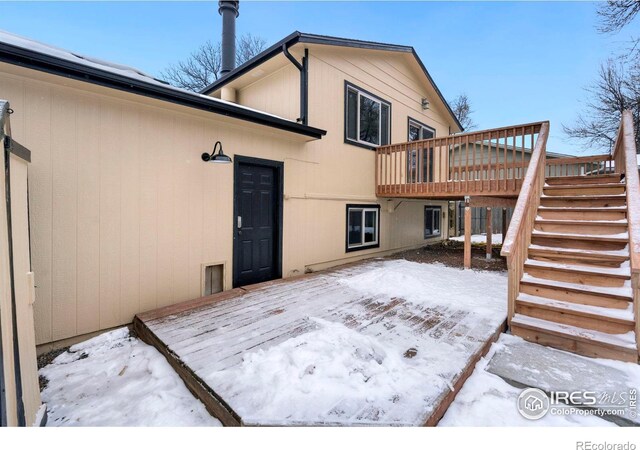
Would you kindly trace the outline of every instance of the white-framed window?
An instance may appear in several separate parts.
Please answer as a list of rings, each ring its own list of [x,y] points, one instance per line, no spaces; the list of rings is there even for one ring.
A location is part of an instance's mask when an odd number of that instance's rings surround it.
[[[407,160],[408,168],[407,166],[408,182],[412,183],[419,182],[424,183],[429,182],[433,182],[434,160],[434,156],[433,147],[429,146],[425,146],[420,152],[415,148],[410,148]],[[434,129],[410,117],[408,119],[408,141],[415,141],[435,138],[436,133]],[[422,156],[422,162],[418,163],[418,156],[419,152]],[[422,167],[418,168],[421,163]]]
[[[355,205],[351,204],[347,205],[346,218],[347,223],[346,232],[346,252],[367,248],[379,247],[380,205]]]
[[[441,234],[441,223],[442,211],[440,206],[425,206],[424,213],[425,220],[424,233],[424,239],[440,236]]]
[[[390,143],[391,104],[384,100],[349,83],[345,82],[345,142],[361,145],[369,148],[373,146],[386,145]]]
[[[434,138],[436,135],[435,129],[432,128],[414,119],[410,118],[408,120],[408,141],[414,141]]]

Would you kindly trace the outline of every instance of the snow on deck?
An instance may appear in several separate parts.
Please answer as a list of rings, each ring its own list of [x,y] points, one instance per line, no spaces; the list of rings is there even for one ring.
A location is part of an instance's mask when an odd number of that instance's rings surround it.
[[[209,415],[202,403],[193,397],[162,355],[156,349],[130,336],[127,328],[120,328],[73,346],[39,371],[49,382],[42,394],[43,402],[47,404],[48,410],[47,426],[221,426],[220,422]]]
[[[466,271],[437,264],[423,264],[399,260],[376,260],[298,279],[292,279],[248,291],[234,298],[159,317],[152,313],[138,318],[168,349],[234,411],[245,425],[337,424],[422,425],[427,421],[462,373],[501,326],[506,317],[506,273]]]

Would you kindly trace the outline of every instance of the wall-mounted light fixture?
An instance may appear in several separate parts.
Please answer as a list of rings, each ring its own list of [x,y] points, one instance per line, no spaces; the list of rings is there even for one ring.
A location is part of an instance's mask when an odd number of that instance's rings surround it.
[[[228,156],[223,153],[222,145],[220,141],[217,141],[214,146],[213,150],[211,154],[207,153],[203,153],[201,157],[203,161],[207,162],[225,164],[231,163],[232,159]],[[216,150],[219,152],[216,155]]]
[[[426,99],[428,98],[422,98],[421,101],[422,109],[424,110],[428,110],[430,105],[430,102]]]

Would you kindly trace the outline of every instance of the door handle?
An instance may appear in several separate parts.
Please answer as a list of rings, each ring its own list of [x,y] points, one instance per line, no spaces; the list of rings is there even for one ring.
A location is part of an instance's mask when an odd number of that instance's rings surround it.
[[[242,228],[242,216],[237,216],[237,228],[240,229]]]

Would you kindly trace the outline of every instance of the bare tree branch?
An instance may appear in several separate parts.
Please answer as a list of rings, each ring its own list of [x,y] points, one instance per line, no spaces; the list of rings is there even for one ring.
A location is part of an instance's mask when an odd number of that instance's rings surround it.
[[[213,43],[209,40],[193,52],[184,60],[171,65],[161,73],[161,76],[170,83],[175,86],[189,90],[198,92],[220,77],[221,63],[221,48],[220,43]],[[247,34],[239,37],[236,47],[236,60],[238,65],[242,64],[263,50],[266,44],[265,39]]]
[[[249,34],[241,36],[236,45],[236,61],[238,66],[246,62],[264,50],[266,46],[266,42],[263,38]]]
[[[598,30],[603,33],[613,33],[618,32],[633,20],[640,10],[640,0],[609,0],[599,6],[597,13],[600,18],[600,23]]]
[[[638,128],[640,115],[640,66],[637,62],[630,65],[621,60],[617,62],[611,59],[601,66],[597,81],[586,89],[590,99],[586,105],[585,112],[577,117],[575,124],[571,126],[563,125],[564,132],[571,138],[583,141],[588,148],[606,148],[611,152],[615,141],[622,113],[626,109],[633,111],[636,143],[640,143],[640,132]]]
[[[449,102],[453,112],[462,126],[466,130],[471,130],[477,127],[477,125],[473,120],[471,116],[474,112],[471,108],[471,104],[469,99],[466,93],[462,93],[455,98],[452,102]]]

